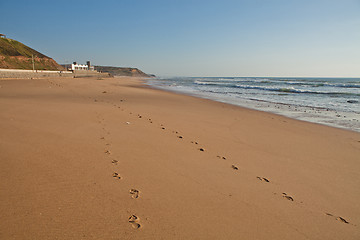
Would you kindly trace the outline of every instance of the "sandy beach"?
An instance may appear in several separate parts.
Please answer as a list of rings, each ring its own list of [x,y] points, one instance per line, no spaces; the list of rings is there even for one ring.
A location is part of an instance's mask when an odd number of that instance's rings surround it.
[[[325,126],[296,120],[272,114],[150,88],[143,84],[141,79],[120,77],[108,79],[86,78],[0,79],[0,210],[1,214],[0,239],[267,239],[360,239],[360,133]]]

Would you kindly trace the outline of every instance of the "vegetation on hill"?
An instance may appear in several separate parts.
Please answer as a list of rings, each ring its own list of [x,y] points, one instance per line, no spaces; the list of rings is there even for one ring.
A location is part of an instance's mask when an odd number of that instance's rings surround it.
[[[6,38],[0,38],[0,68],[11,69],[33,69],[33,59],[34,61],[34,65],[36,70],[63,70],[63,68],[52,59],[41,53],[15,40]]]
[[[100,72],[106,72],[111,74],[114,76],[123,76],[142,77],[154,77],[156,76],[147,74],[136,68],[115,67],[110,66],[95,66],[95,69]]]
[[[11,69],[33,69],[33,61],[35,70],[63,70],[66,68],[58,64],[54,60],[39,52],[15,40],[6,38],[0,38],[0,68]],[[95,66],[95,69],[100,72],[105,72],[109,73],[114,76],[123,76],[146,77],[154,77],[154,75],[149,75],[136,68],[113,67],[107,66]]]
[[[22,56],[31,58],[33,54],[40,58],[48,58],[48,57],[33,49],[15,40],[10,39],[6,38],[0,38],[0,55],[5,56]]]

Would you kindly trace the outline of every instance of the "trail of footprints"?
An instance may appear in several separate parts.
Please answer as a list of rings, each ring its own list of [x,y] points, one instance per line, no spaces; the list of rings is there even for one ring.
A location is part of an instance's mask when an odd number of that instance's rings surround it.
[[[133,228],[138,229],[141,227],[140,220],[140,218],[135,215],[131,215],[129,218],[129,223],[131,224]],[[140,191],[136,189],[130,189],[129,192],[132,198],[136,199],[140,197]],[[147,120],[150,124],[154,123],[152,119],[150,118],[143,117],[143,115],[139,114],[133,114],[133,112],[128,112],[129,115],[136,115],[138,119]],[[347,224],[351,224],[344,218],[339,216],[337,217],[329,213],[325,213],[325,215],[333,217],[337,220],[341,222]],[[283,198],[289,201],[294,202],[295,200],[293,197],[284,192],[281,194]],[[256,180],[257,179],[262,182],[266,183],[270,183],[269,179],[264,177],[256,176]],[[172,133],[179,139],[184,140],[185,138],[177,131],[173,130]],[[234,171],[238,171],[239,169],[238,165],[232,164],[231,167]],[[113,177],[117,179],[121,179],[121,177],[118,173],[114,172]],[[224,156],[217,155],[216,157],[219,159],[223,160],[227,160],[228,159]],[[202,147],[198,147],[197,150],[201,152],[205,152],[205,148]],[[167,129],[163,124],[159,124],[161,130],[167,130]],[[191,144],[196,145],[201,145],[196,141],[190,141]],[[112,162],[113,165],[117,165],[118,161],[118,160],[113,159]],[[123,111],[126,109],[123,109],[115,104],[113,104],[115,108],[116,107]],[[106,154],[110,155],[111,154],[110,150],[106,150],[105,153]],[[126,122],[127,126],[131,124],[131,122]],[[120,100],[121,103],[125,100]],[[104,137],[100,138],[104,140]],[[94,101],[97,102],[96,98]]]
[[[135,215],[131,215],[128,219],[128,221],[134,229],[138,229],[141,228],[140,219],[139,217]],[[140,196],[140,191],[136,189],[133,188],[129,190],[130,197],[134,199],[138,199]],[[113,172],[112,177],[117,180],[121,180],[122,178],[122,176],[117,172]],[[104,132],[109,133],[105,128],[104,119],[102,119],[98,121],[103,126],[102,128]],[[114,166],[118,165],[118,162],[120,162],[116,159],[112,159],[111,162]],[[109,155],[111,155],[111,151],[109,149],[105,149],[107,150],[104,150],[104,154]],[[105,146],[111,146],[111,144],[109,143],[105,143]],[[104,137],[99,138],[102,140],[106,140],[106,138]],[[102,93],[106,93],[105,91]],[[97,117],[100,118],[100,116]]]
[[[136,229],[140,228],[141,226],[139,222],[140,218],[132,214],[129,218],[129,223]],[[340,216],[335,216],[330,213],[325,213],[326,216],[332,217],[337,220],[345,224],[352,224],[347,220]],[[135,199],[139,198],[140,194],[140,191],[135,189],[130,189],[129,192],[132,198]],[[284,199],[294,202],[294,198],[286,193],[284,192],[281,194]],[[143,117],[141,114],[137,114],[138,119],[146,119],[150,124],[154,123],[152,119]],[[256,177],[260,182],[270,183],[270,180],[264,177]],[[122,178],[118,172],[114,172],[112,176],[116,179],[119,180]],[[181,134],[180,136],[178,131],[172,131],[178,139],[185,139]],[[238,171],[239,167],[233,164],[231,166],[232,170]],[[59,84],[49,81],[49,83],[58,87],[64,87]],[[114,165],[118,165],[118,160],[112,159],[111,163]],[[107,149],[103,152],[108,155],[111,155],[111,150]],[[111,102],[102,101],[94,98],[94,102],[104,102],[112,104]],[[113,105],[122,111],[126,110],[113,103]],[[227,158],[223,156],[216,156],[216,157],[223,160],[227,160]],[[165,126],[162,124],[160,124],[160,130],[166,130]],[[201,152],[205,152],[205,148],[201,147],[197,149]],[[199,145],[198,141],[191,141],[191,143],[195,145]],[[111,132],[106,131],[104,124],[103,129],[108,135]],[[103,124],[104,118],[98,122]],[[106,142],[105,146],[110,146],[110,144]],[[104,90],[102,93],[105,94],[108,92]],[[121,99],[120,102],[124,102],[126,100]],[[129,111],[129,115],[132,115],[133,113]],[[102,140],[105,140],[105,137],[101,137]],[[126,124],[130,124],[130,122],[126,122]]]

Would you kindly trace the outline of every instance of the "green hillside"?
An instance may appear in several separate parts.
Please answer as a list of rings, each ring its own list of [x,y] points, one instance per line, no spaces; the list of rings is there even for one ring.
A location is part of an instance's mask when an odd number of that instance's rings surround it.
[[[63,68],[52,59],[41,53],[15,40],[6,38],[0,38],[0,68],[11,69],[33,69],[32,58],[34,57],[35,70],[62,70]]]
[[[5,56],[22,56],[26,57],[31,58],[32,56],[33,55],[39,58],[50,58],[43,54],[15,40],[10,39],[6,38],[0,38],[0,55]]]

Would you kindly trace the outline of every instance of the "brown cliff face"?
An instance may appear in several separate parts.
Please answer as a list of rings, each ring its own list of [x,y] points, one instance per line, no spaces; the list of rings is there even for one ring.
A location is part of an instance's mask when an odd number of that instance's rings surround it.
[[[136,68],[117,67],[107,66],[95,66],[95,68],[97,71],[106,72],[111,74],[114,76],[121,76],[140,77],[156,77],[153,75],[147,74]]]
[[[0,38],[0,68],[7,69],[33,69],[33,65],[36,70],[63,70],[65,69],[56,62],[56,61],[37,51],[15,40],[10,39]]]

